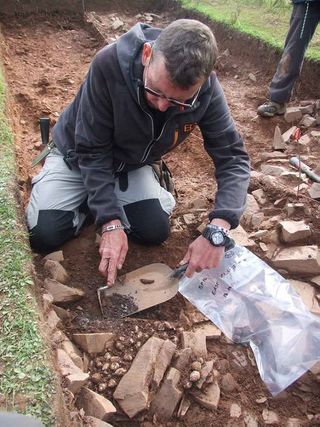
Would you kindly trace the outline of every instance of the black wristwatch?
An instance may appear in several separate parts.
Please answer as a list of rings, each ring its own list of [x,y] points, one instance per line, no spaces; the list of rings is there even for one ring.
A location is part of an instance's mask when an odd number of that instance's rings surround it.
[[[231,240],[228,235],[228,230],[216,225],[210,224],[208,224],[205,228],[202,234],[204,238],[206,238],[213,246],[218,247],[224,247],[229,246]]]

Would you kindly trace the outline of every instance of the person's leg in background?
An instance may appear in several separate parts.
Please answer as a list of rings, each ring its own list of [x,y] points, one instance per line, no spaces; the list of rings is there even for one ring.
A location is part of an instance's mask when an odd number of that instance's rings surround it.
[[[286,109],[286,104],[290,99],[294,85],[300,74],[304,59],[305,53],[309,43],[313,36],[320,18],[320,2],[309,3],[294,4],[291,17],[289,31],[286,38],[284,50],[269,88],[269,101],[259,107],[257,111],[261,116],[271,117],[277,114],[284,114]]]

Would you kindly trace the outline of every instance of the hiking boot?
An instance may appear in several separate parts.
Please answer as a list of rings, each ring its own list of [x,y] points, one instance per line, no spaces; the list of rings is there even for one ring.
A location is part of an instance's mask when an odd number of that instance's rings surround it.
[[[258,107],[257,112],[260,116],[267,117],[272,117],[276,115],[283,115],[286,111],[286,104],[284,103],[282,104],[271,101],[269,101]]]

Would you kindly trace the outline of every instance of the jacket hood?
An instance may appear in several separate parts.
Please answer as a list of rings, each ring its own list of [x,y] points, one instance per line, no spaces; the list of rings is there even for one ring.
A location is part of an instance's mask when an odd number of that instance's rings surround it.
[[[136,89],[138,84],[141,83],[141,79],[143,68],[141,61],[142,46],[147,42],[153,42],[159,35],[162,29],[151,27],[149,24],[138,23],[126,33],[120,37],[116,44],[117,48],[117,56],[123,77],[132,95],[136,98]]]

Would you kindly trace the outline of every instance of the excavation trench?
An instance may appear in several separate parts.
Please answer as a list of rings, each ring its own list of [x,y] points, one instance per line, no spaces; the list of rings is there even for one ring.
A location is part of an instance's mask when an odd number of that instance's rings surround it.
[[[17,174],[21,196],[25,207],[30,193],[31,179],[39,170],[31,168],[31,160],[41,151],[38,117],[48,116],[52,126],[78,90],[94,55],[105,43],[110,43],[140,20],[162,27],[177,17],[192,16],[169,3],[152,10],[140,2],[135,9],[129,1],[127,7],[102,9],[76,15],[69,13],[42,13],[2,19],[3,47],[3,58],[11,100],[11,109],[17,156]],[[104,318],[100,312],[96,291],[104,282],[98,271],[99,258],[95,227],[89,221],[79,236],[62,247],[64,259],[61,263],[69,275],[68,286],[84,290],[85,296],[76,302],[56,304],[67,311],[57,311],[62,318],[57,328],[61,330],[72,340],[75,333],[109,332],[115,334],[115,343],[99,354],[85,354],[84,359],[89,378],[85,386],[111,400],[118,410],[108,421],[115,426],[149,426],[155,419],[153,413],[147,409],[130,418],[123,412],[113,397],[115,387],[103,386],[113,380],[118,385],[120,378],[111,369],[101,369],[111,359],[127,371],[141,348],[152,336],[170,341],[180,348],[183,331],[190,331],[206,323],[206,319],[179,294],[169,301],[128,318],[120,319]],[[229,389],[222,387],[218,409],[214,411],[204,408],[191,398],[190,408],[183,418],[177,418],[175,411],[170,420],[160,424],[170,426],[205,426],[248,425],[250,417],[263,426],[263,410],[276,411],[283,426],[290,417],[307,420],[306,416],[320,414],[319,386],[312,374],[308,373],[277,398],[271,398],[260,378],[249,348],[233,344],[222,336],[207,341],[207,360],[215,360],[215,369],[220,379],[229,372],[237,384]],[[284,132],[290,127],[281,117],[266,121],[256,117],[256,108],[265,96],[267,86],[277,55],[260,45],[260,50],[248,49],[248,40],[212,24],[216,31],[221,54],[216,69],[236,123],[245,140],[255,170],[260,170],[263,152],[271,152],[274,129],[277,123]],[[153,262],[162,262],[173,268],[181,260],[190,241],[198,235],[197,227],[203,222],[214,200],[213,166],[204,151],[200,132],[196,130],[185,143],[167,156],[166,160],[173,174],[178,195],[177,207],[172,218],[172,231],[168,240],[159,246],[147,248],[130,241],[130,248],[122,273],[126,273]],[[279,214],[279,220],[287,217],[282,204],[273,204],[280,199],[290,202],[302,202],[308,209],[294,214],[294,220],[304,219],[312,227],[312,235],[302,244],[318,244],[320,233],[320,216],[318,203],[301,191],[299,197],[293,189],[297,185],[295,179],[290,176],[279,179],[283,185],[276,185],[258,178],[252,180],[251,190],[263,187],[267,200],[262,209],[267,220]],[[46,292],[44,282],[49,275],[44,266],[43,254],[33,254],[40,305],[46,317],[42,296]],[[70,399],[70,392],[65,391],[66,404],[74,416],[69,425],[79,425],[89,423],[82,412],[76,412],[82,405],[77,393]],[[320,144],[299,146],[299,152],[311,167],[316,167]],[[299,86],[299,99],[315,98],[315,92],[308,74],[312,72],[314,64],[306,69],[306,81]],[[297,145],[289,144],[279,164],[288,167],[290,155],[297,155]],[[261,246],[258,241],[252,250],[270,263],[267,254],[272,245]],[[241,415],[237,418],[230,418],[230,406],[235,403],[241,407]],[[62,339],[56,331],[52,336],[52,347],[54,354]],[[117,31],[111,28],[117,17],[123,24]],[[189,365],[183,372],[179,387],[190,373]],[[236,360],[236,354],[241,354],[246,362],[242,367]],[[261,64],[261,57],[269,55],[268,68]],[[256,230],[248,223],[245,228],[248,233]],[[297,275],[285,273],[288,278],[299,279]],[[276,224],[271,223],[269,230],[276,229]]]

